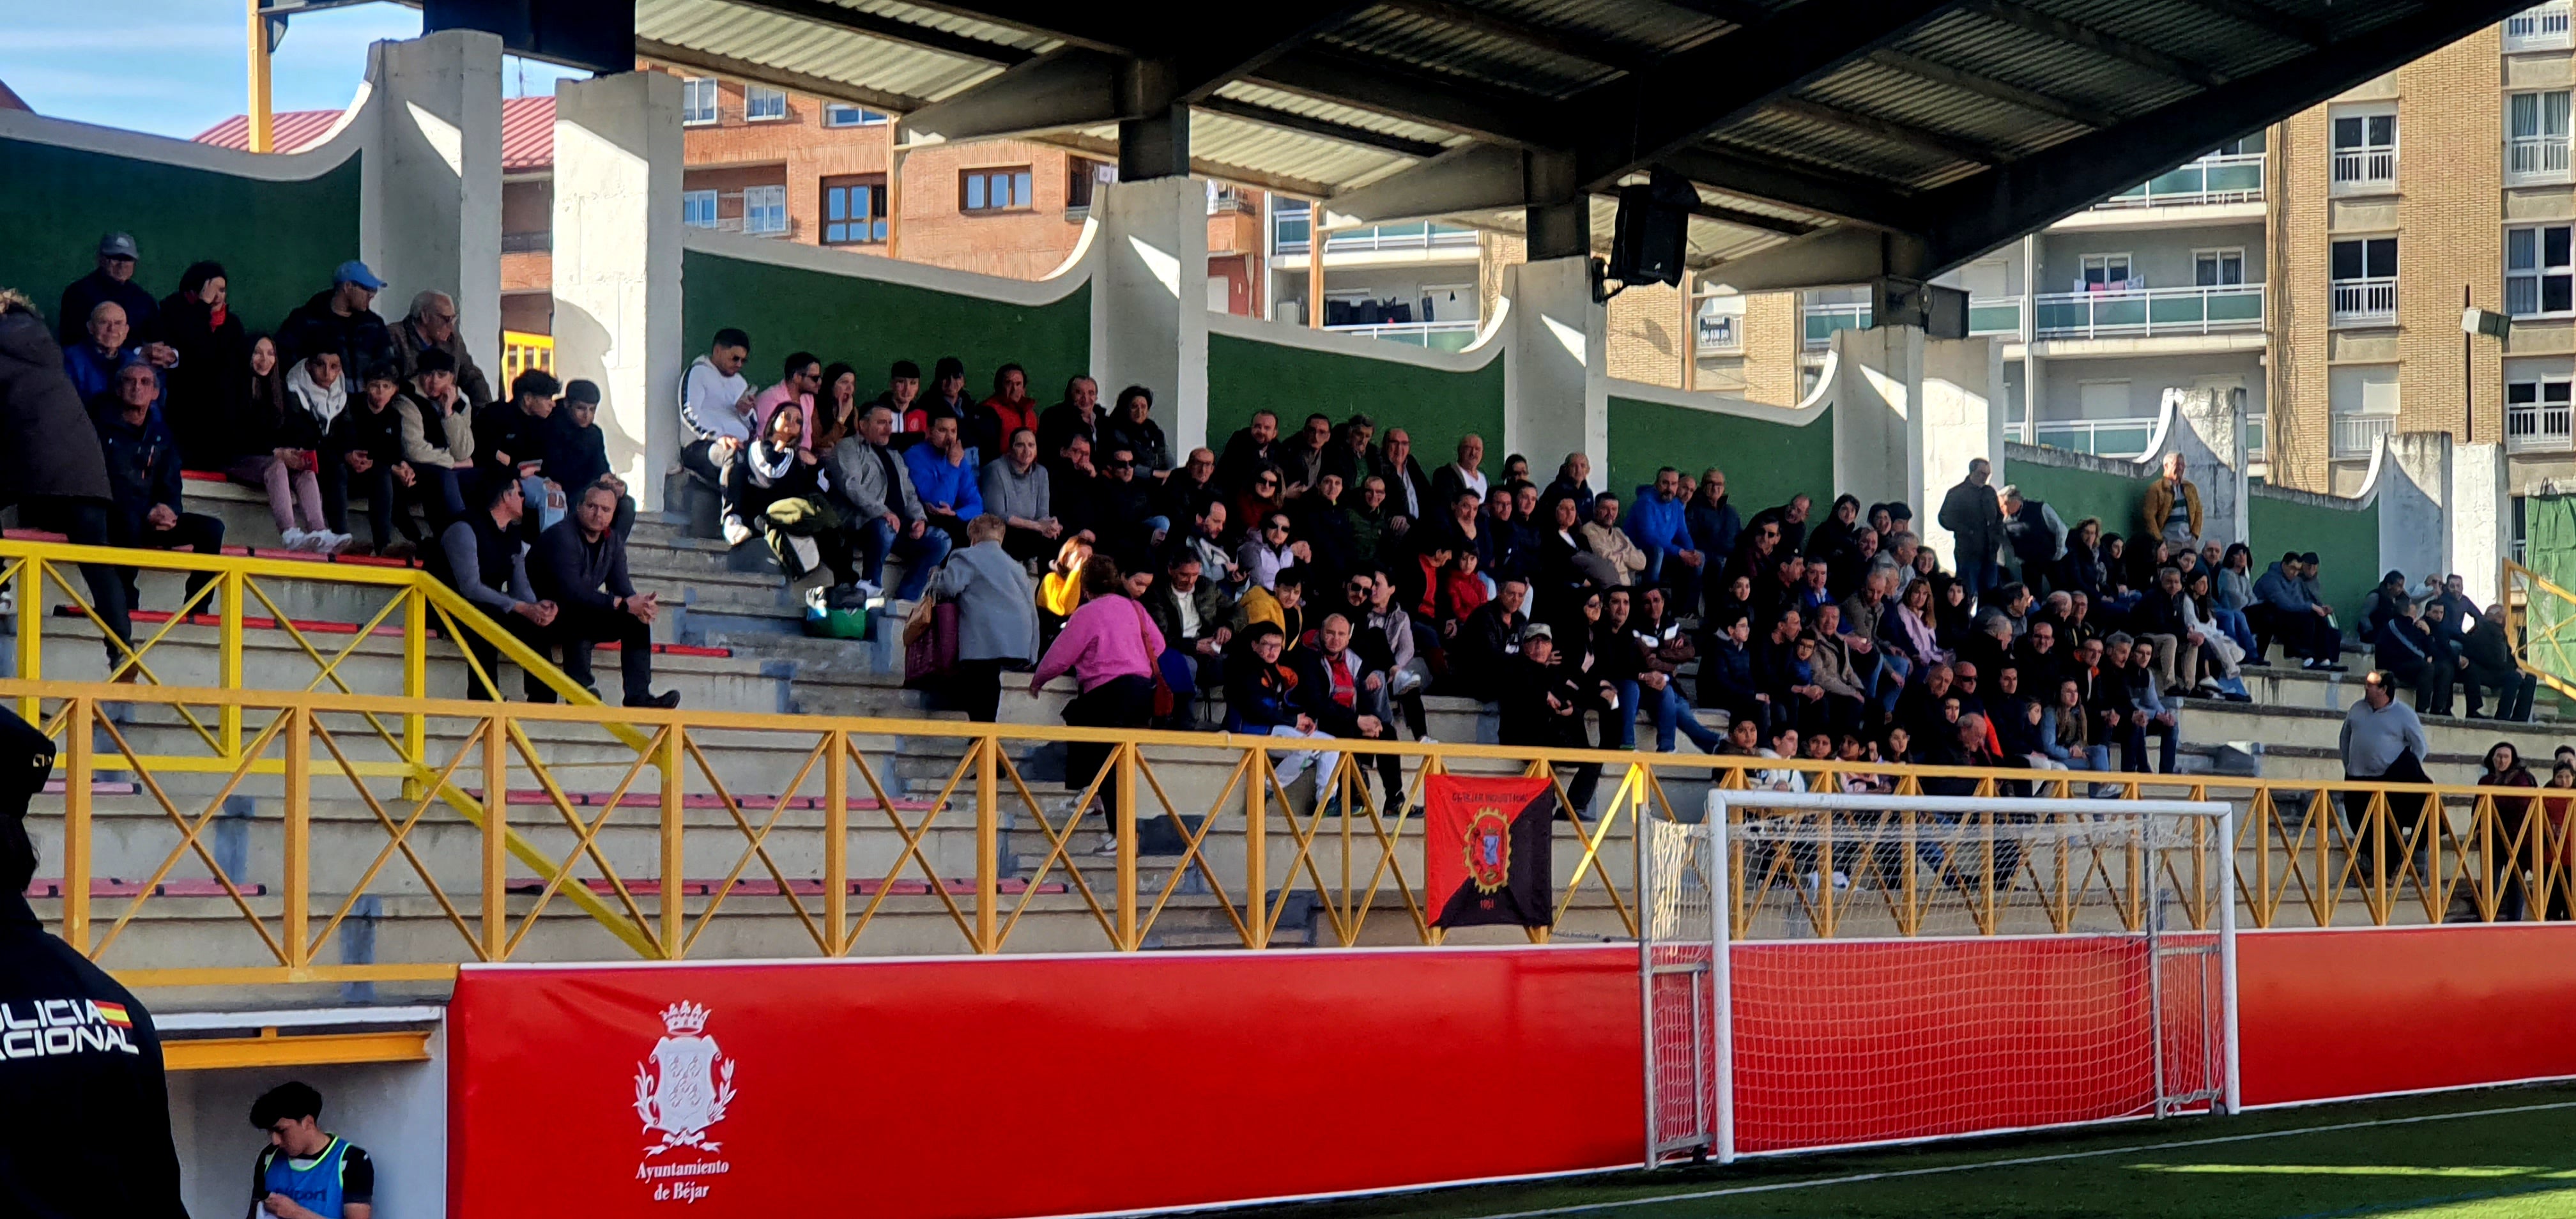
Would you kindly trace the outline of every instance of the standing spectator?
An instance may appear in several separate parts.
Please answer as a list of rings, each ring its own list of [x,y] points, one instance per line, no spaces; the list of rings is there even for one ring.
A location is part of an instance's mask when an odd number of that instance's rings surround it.
[[[1068,726],[1132,731],[1145,728],[1153,710],[1155,661],[1166,645],[1143,608],[1124,594],[1124,582],[1114,560],[1095,554],[1082,570],[1084,602],[1074,610],[1034,670],[1027,692],[1034,698],[1055,678],[1071,671],[1081,692],[1064,707],[1061,717]],[[1115,746],[1104,742],[1075,741],[1066,743],[1065,789],[1082,793],[1098,780],[1097,808],[1108,818],[1112,830],[1095,854],[1115,854],[1116,774],[1101,772]]]
[[[238,441],[246,452],[227,472],[234,481],[264,488],[285,549],[336,555],[351,544],[352,536],[330,529],[320,486],[320,467],[325,438],[349,406],[348,382],[334,352],[320,350],[294,366],[286,375],[285,397],[272,399],[260,394],[243,403]]]
[[[714,333],[709,352],[693,361],[682,382],[679,405],[683,420],[695,437],[680,450],[680,465],[711,488],[720,491],[728,482],[727,470],[736,455],[753,441],[752,405],[757,393],[741,371],[749,358],[750,340],[742,330],[726,327]],[[727,537],[729,542],[738,546],[744,538]]]
[[[1140,477],[1161,480],[1171,471],[1173,464],[1165,432],[1152,417],[1153,395],[1151,390],[1141,385],[1131,385],[1119,392],[1111,417],[1097,428],[1099,438],[1113,448],[1123,448],[1131,452]]]
[[[1613,579],[1603,582],[1606,587],[1626,587],[1648,572],[1653,564],[1644,551],[1619,527],[1620,503],[1614,492],[1604,491],[1596,496],[1590,510],[1590,520],[1580,527],[1586,548],[1603,561]]]
[[[1444,512],[1462,490],[1472,490],[1481,502],[1490,485],[1480,468],[1484,452],[1484,442],[1478,434],[1468,433],[1457,441],[1455,460],[1431,474],[1430,499],[1422,506],[1426,515]]]
[[[799,351],[790,354],[782,363],[782,381],[759,392],[752,405],[752,424],[755,434],[768,436],[768,421],[777,410],[792,404],[801,414],[799,437],[810,437],[814,430],[814,398],[822,384],[822,367],[820,359],[808,352]]]
[[[2332,610],[2313,599],[2303,578],[2304,557],[2292,551],[2270,567],[2252,586],[2257,601],[2246,613],[2256,635],[2258,656],[2270,640],[2279,640],[2287,656],[2306,656],[2305,671],[2345,672],[2339,660],[2342,639],[2329,620]]]
[[[138,356],[119,372],[115,397],[101,404],[94,417],[112,491],[113,507],[108,516],[108,543],[115,546],[166,550],[187,549],[205,557],[220,554],[225,527],[218,518],[182,511],[182,480],[176,443],[156,408],[160,381],[147,361]],[[120,568],[119,573],[127,606],[139,605],[134,568]],[[190,572],[185,591],[192,604],[214,575],[209,571]]]
[[[2025,499],[2018,485],[2007,485],[1998,492],[2003,540],[2018,564],[2020,581],[2038,593],[2051,591],[2053,574],[2061,570],[2067,551],[2067,527],[2050,506],[2043,501]]]
[[[850,528],[833,504],[837,481],[842,475],[836,463],[824,461],[801,446],[801,415],[794,411],[773,412],[766,434],[738,454],[730,466],[724,509],[726,535],[748,539],[755,527],[765,539],[788,579],[793,582],[816,570],[828,568],[837,587],[856,581]],[[870,419],[890,421],[883,408],[871,408]],[[843,441],[843,449],[859,441]]]
[[[624,540],[614,530],[621,493],[612,483],[596,482],[584,486],[574,513],[541,533],[529,571],[530,583],[541,601],[557,606],[547,639],[561,650],[563,671],[578,685],[593,687],[591,654],[594,642],[619,642],[624,707],[673,708],[680,703],[679,691],[652,692],[652,624],[658,613],[657,594],[637,592],[629,575]]]
[[[1604,681],[1582,682],[1558,662],[1556,642],[1549,624],[1538,622],[1525,627],[1520,637],[1520,655],[1505,665],[1499,679],[1499,742],[1506,746],[1555,749],[1591,747],[1583,728],[1583,712],[1596,708],[1605,710],[1613,692]],[[1578,817],[1589,810],[1601,768],[1596,762],[1575,765],[1565,791],[1566,802]]]
[[[1215,482],[1229,495],[1243,495],[1252,485],[1257,471],[1276,468],[1274,453],[1278,436],[1278,420],[1275,412],[1264,409],[1255,411],[1246,426],[1233,433],[1226,442],[1216,468]]]
[[[132,235],[116,231],[102,236],[97,249],[95,270],[64,288],[57,313],[58,341],[66,350],[78,344],[84,336],[82,328],[100,304],[118,304],[139,343],[161,339],[157,307],[150,292],[134,281],[140,252]]]
[[[113,302],[103,302],[94,307],[88,319],[85,338],[62,352],[62,368],[86,401],[113,394],[118,371],[130,360],[142,360],[156,370],[176,363],[178,357],[166,345],[134,343],[124,308]],[[155,352],[163,353],[163,358],[155,359]]]
[[[321,1129],[318,1120],[324,1102],[319,1092],[302,1082],[289,1082],[264,1092],[251,1107],[248,1120],[270,1140],[255,1161],[250,1215],[255,1219],[263,1213],[281,1219],[371,1219],[376,1184],[374,1168],[366,1150]]]
[[[1023,428],[1042,432],[1039,406],[1027,392],[1027,375],[1022,365],[1006,362],[995,371],[993,394],[974,408],[970,432],[961,432],[961,436],[971,436],[978,455],[998,455],[1012,433]]]
[[[1175,547],[1166,560],[1166,579],[1149,593],[1145,605],[1168,646],[1159,659],[1176,696],[1175,714],[1185,716],[1191,711],[1184,699],[1199,691],[1223,687],[1225,651],[1234,634],[1229,624],[1235,606],[1215,581],[1206,577],[1200,555],[1189,547]]]
[[[1971,460],[1966,478],[1947,492],[1936,520],[1954,535],[1954,568],[1971,596],[1979,595],[2001,582],[1996,556],[2003,539],[2002,509],[1990,486],[1991,464],[1985,458]]]
[[[63,371],[62,353],[29,300],[14,290],[0,289],[0,505],[16,503],[26,524],[61,531],[75,544],[108,545],[112,494],[99,437],[75,388]],[[111,665],[121,658],[115,642],[131,640],[123,582],[107,564],[82,564],[81,569],[91,602],[111,637],[107,644]]]
[[[926,519],[949,538],[952,547],[966,544],[966,523],[985,512],[972,453],[961,442],[956,421],[943,418],[932,421],[927,442],[904,451],[903,462]]]
[[[2496,692],[2495,720],[2530,722],[2537,678],[2520,670],[2512,651],[2504,605],[2500,602],[2488,608],[2461,640],[2462,656],[2461,686],[2465,686],[2468,718],[2481,718],[2482,689]]]
[[[985,464],[980,475],[979,496],[988,513],[1005,522],[1004,549],[1023,562],[1040,560],[1053,553],[1065,529],[1051,511],[1050,471],[1037,460],[1038,442],[1035,430],[1023,426],[1009,434],[1004,454]]]
[[[443,533],[448,523],[466,515],[465,481],[472,475],[475,446],[471,417],[461,396],[455,391],[452,363],[442,351],[424,351],[418,356],[411,391],[397,404],[403,459],[413,470],[415,490],[429,513],[432,526]]]
[[[478,481],[477,509],[445,525],[432,561],[432,571],[507,632],[541,654],[548,648],[547,632],[559,613],[556,603],[538,599],[530,580],[521,539],[525,502],[519,482],[513,478],[495,477]],[[498,647],[479,632],[467,630],[461,642],[476,666],[467,675],[467,699],[500,701]],[[523,672],[523,689],[530,702],[554,703],[555,694],[536,671]]]
[[[2523,842],[2531,841],[2529,824],[2535,798],[2492,795],[2493,835],[2480,851],[2490,889],[2495,896],[2497,921],[2521,922],[2529,908],[2530,879],[2526,874]],[[2520,758],[2517,747],[2508,741],[2499,741],[2486,752],[2477,785],[2534,789],[2539,785]],[[2549,876],[2546,866],[2533,866],[2530,873]],[[2531,857],[2536,865],[2539,858],[2535,849]],[[2561,841],[2554,834],[2548,840],[2553,843]]]
[[[1321,731],[1336,739],[1394,740],[1395,731],[1387,674],[1374,666],[1352,645],[1356,629],[1348,612],[1337,611],[1324,616],[1318,628],[1317,647],[1302,660],[1298,673],[1304,708]],[[1380,753],[1373,756],[1382,792],[1381,813],[1390,817],[1401,812],[1404,791],[1399,754]],[[1334,787],[1333,769],[1326,769],[1319,779],[1319,787]],[[1355,788],[1365,781],[1355,779]]]
[[[399,375],[395,366],[387,361],[364,373],[358,397],[347,403],[324,432],[319,477],[327,526],[335,532],[346,533],[348,503],[352,487],[366,496],[372,553],[399,559],[412,558],[425,534],[409,509],[416,482],[415,470],[403,457]]]
[[[1100,420],[1098,416],[1098,385],[1091,377],[1079,375],[1068,379],[1063,400],[1040,413],[1037,427],[1042,452],[1060,452],[1077,436],[1097,451],[1100,441]]]
[[[2395,680],[2385,672],[2371,671],[2363,679],[2363,697],[2349,707],[2339,734],[2339,748],[2347,781],[2382,784],[2426,784],[2432,782],[2421,762],[2430,755],[2429,739],[2416,712],[2395,699]],[[2365,885],[2375,885],[2384,857],[2411,839],[2417,841],[2419,859],[2425,843],[2418,832],[2433,799],[2410,793],[2387,793],[2387,821],[2373,823],[2368,816],[2373,792],[2365,787],[2340,792],[2346,826],[2353,836],[2352,856]]]
[[[884,407],[871,407],[862,420],[862,435],[843,441],[830,456],[838,492],[853,514],[851,518],[865,565],[861,583],[872,597],[882,586],[884,564],[890,556],[899,556],[908,564],[904,579],[893,595],[889,612],[902,612],[921,596],[934,569],[952,548],[948,534],[928,528],[928,519],[906,467],[889,446],[896,421]]]
[[[228,279],[222,265],[211,261],[194,263],[181,274],[179,289],[158,306],[161,337],[177,357],[167,373],[163,412],[180,445],[184,469],[222,472],[235,442],[228,436],[253,346],[239,317],[228,310]],[[273,369],[277,360],[272,342],[269,361]]]
[[[1029,665],[1037,657],[1039,627],[1033,587],[1024,567],[1003,548],[1006,526],[992,513],[967,522],[968,545],[952,552],[933,579],[929,592],[958,606],[957,658],[949,689],[973,722],[989,723],[997,720],[1001,670]]]
[[[2196,486],[2184,478],[2184,457],[2177,451],[2168,453],[2163,457],[2161,477],[2147,488],[2142,505],[2142,515],[2148,535],[2170,543],[2177,549],[2198,548],[2203,525],[2202,498]]]
[[[1378,456],[1378,472],[1387,479],[1388,490],[1387,513],[1389,534],[1401,537],[1428,512],[1436,512],[1436,488],[1412,452],[1412,443],[1408,430],[1401,428],[1389,428]]]
[[[460,331],[458,306],[451,296],[435,290],[424,290],[415,294],[406,317],[391,328],[396,359],[403,375],[410,376],[416,369],[419,354],[433,349],[445,352],[454,363],[459,392],[478,411],[496,400],[486,376],[475,364]],[[360,370],[348,369],[353,376]]]
[[[388,325],[370,306],[384,284],[362,261],[349,260],[336,267],[331,289],[317,293],[290,313],[278,332],[287,358],[299,361],[314,350],[329,349],[339,353],[343,370],[368,368],[379,362],[396,361],[395,344]],[[424,351],[415,355],[412,364],[416,378],[428,353]],[[456,368],[451,356],[445,362],[451,378]]]

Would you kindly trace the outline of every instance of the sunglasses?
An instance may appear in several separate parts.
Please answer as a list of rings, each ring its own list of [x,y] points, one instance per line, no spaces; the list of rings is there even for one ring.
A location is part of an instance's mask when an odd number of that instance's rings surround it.
[[[1258,487],[1274,487],[1279,485],[1278,479],[1269,477],[1257,478],[1255,484]]]

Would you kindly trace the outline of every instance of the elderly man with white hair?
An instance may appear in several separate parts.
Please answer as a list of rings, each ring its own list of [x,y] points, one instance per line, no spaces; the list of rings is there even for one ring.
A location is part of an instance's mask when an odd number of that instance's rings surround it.
[[[406,382],[417,373],[417,361],[422,352],[433,349],[446,352],[454,361],[457,390],[474,409],[491,404],[495,400],[486,376],[473,361],[459,330],[459,309],[452,297],[436,290],[424,290],[414,295],[407,315],[392,327],[400,373]]]

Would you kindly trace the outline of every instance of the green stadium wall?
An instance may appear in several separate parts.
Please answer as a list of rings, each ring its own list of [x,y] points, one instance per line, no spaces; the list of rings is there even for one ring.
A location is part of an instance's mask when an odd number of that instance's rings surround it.
[[[1831,406],[1804,420],[1771,420],[1713,410],[1612,395],[1608,401],[1610,467],[1605,486],[1626,498],[1642,485],[1651,485],[1659,468],[1669,465],[1696,475],[1714,465],[1726,473],[1730,500],[1746,518],[1803,491],[1815,499],[1817,520],[1836,495]]]
[[[1215,448],[1262,409],[1279,415],[1283,434],[1293,432],[1308,414],[1322,413],[1338,423],[1357,413],[1370,415],[1381,438],[1390,427],[1406,428],[1413,441],[1415,458],[1428,470],[1454,459],[1457,438],[1472,431],[1485,439],[1484,471],[1499,474],[1505,459],[1505,364],[1498,350],[1473,369],[1452,369],[1213,332],[1208,337],[1209,444]],[[1531,454],[1533,471],[1554,465]]]
[[[2320,589],[2326,602],[2335,607],[2338,624],[2350,631],[2357,624],[2364,597],[2375,587],[2382,573],[2378,500],[2346,500],[2255,484],[2249,506],[2249,543],[2258,575],[2286,551],[2315,552],[2320,556]]]
[[[2071,529],[2087,517],[2100,519],[2103,532],[2131,539],[2143,532],[2143,494],[2156,475],[2151,467],[2139,466],[2137,476],[2112,471],[2110,461],[2058,450],[2008,445],[2002,481],[2019,486],[2026,499],[2046,502]],[[1939,497],[1948,491],[1947,485],[1926,495],[1935,500],[1928,511],[1937,511]],[[1917,505],[1918,516],[1927,514],[1926,506]]]

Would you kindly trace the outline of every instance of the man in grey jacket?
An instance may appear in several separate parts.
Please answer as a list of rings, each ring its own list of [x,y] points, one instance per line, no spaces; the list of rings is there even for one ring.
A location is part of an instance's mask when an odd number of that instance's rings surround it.
[[[2363,698],[2349,708],[2339,734],[2339,748],[2348,780],[2387,783],[2430,783],[2421,761],[2430,755],[2429,739],[2415,710],[2395,699],[2395,678],[2383,671],[2371,671],[2363,678]],[[2341,793],[2346,824],[2354,835],[2353,855],[2364,884],[2375,883],[2383,853],[2404,844],[2423,822],[2431,799],[2418,793],[2387,793],[2387,819],[2376,827],[2367,824],[2372,792],[2360,788]],[[2418,876],[2426,875],[2421,865],[2428,842],[2417,838]],[[2392,884],[2401,862],[2388,861]]]
[[[864,551],[863,587],[881,591],[884,565],[889,555],[899,555],[907,565],[906,575],[886,608],[900,617],[923,594],[932,574],[952,548],[946,533],[928,528],[926,515],[902,458],[890,447],[897,424],[891,409],[879,403],[866,409],[858,433],[841,441],[831,455],[839,476],[836,489],[852,512],[850,519]]]
[[[1037,656],[1039,631],[1034,589],[1024,568],[1001,545],[1006,527],[999,515],[988,512],[967,522],[969,545],[950,554],[929,587],[932,594],[952,600],[958,607],[958,647],[951,694],[975,722],[993,722],[997,714],[1002,670],[1029,666]]]

